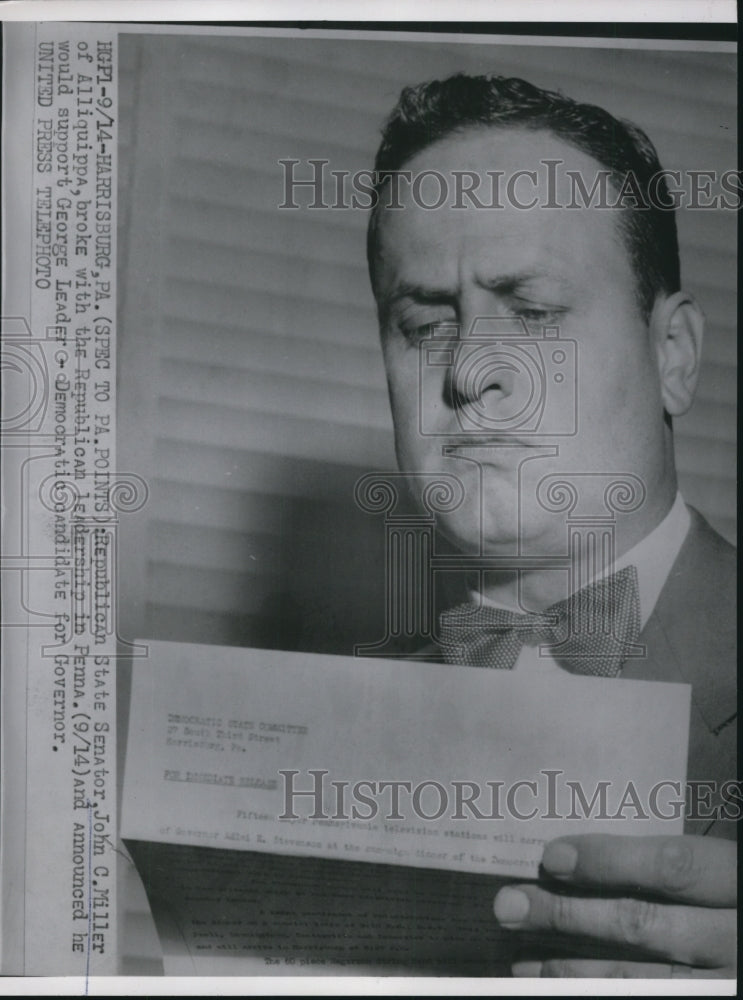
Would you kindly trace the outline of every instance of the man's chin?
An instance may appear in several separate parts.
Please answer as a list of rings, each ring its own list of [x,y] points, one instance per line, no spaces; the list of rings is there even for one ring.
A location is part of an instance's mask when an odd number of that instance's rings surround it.
[[[484,555],[511,556],[515,554],[518,548],[518,532],[514,530],[507,530],[503,528],[495,529],[488,525],[481,531],[473,531],[471,525],[459,525],[439,519],[437,525],[440,533],[457,552],[465,556]]]
[[[565,551],[565,531],[564,526],[557,539],[554,523],[547,526],[540,525],[531,527],[487,518],[480,531],[473,530],[472,523],[463,523],[454,518],[447,519],[439,517],[436,522],[439,533],[455,550],[464,556],[479,556],[513,557],[517,555],[534,557],[562,555]]]

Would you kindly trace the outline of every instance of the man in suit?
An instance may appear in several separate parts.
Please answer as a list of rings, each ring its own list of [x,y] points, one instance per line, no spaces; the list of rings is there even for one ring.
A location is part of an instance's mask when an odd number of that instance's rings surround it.
[[[402,471],[455,475],[463,487],[463,503],[438,518],[441,531],[460,552],[531,559],[527,569],[480,573],[473,599],[478,617],[458,608],[442,620],[442,649],[450,662],[534,671],[563,668],[558,655],[544,657],[527,631],[544,611],[564,606],[581,581],[597,579],[622,594],[621,611],[611,597],[611,615],[622,624],[622,649],[644,648],[644,656],[608,656],[579,649],[581,672],[692,683],[689,778],[719,783],[735,776],[733,550],[682,500],[675,475],[672,421],[692,404],[699,366],[704,317],[693,298],[682,290],[674,213],[655,150],[645,133],[593,106],[582,105],[519,80],[459,76],[405,90],[387,124],[376,163],[378,200],[370,218],[368,252],[394,420],[398,460]],[[701,808],[681,838],[569,837],[546,845],[541,883],[503,889],[495,899],[495,917],[505,929],[552,932],[594,942],[593,958],[584,947],[514,966],[516,975],[652,977],[733,975],[735,949],[735,852],[729,837],[734,824]],[[610,565],[598,565],[589,547],[577,550],[569,576],[554,570],[554,557],[565,550],[565,509],[545,501],[544,483],[577,482],[585,510],[598,510],[605,500],[608,475],[630,479],[641,498],[616,520]],[[540,422],[526,424],[535,388],[519,365],[487,353],[488,335],[507,353],[513,330],[546,344],[545,330],[559,330],[559,353],[539,354],[551,378]],[[420,352],[443,333],[436,364],[427,363]]]

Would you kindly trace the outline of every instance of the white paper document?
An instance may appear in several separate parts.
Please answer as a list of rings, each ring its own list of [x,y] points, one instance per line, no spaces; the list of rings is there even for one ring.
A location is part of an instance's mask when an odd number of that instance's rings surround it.
[[[131,839],[522,877],[536,876],[544,841],[569,832],[670,833],[682,831],[679,784],[685,777],[690,690],[684,685],[580,677],[562,673],[536,679],[506,672],[433,664],[152,642],[149,656],[135,665],[123,805],[123,835]]]
[[[122,832],[145,884],[163,943],[166,971],[179,974],[371,972],[503,975],[513,956],[514,936],[498,928],[491,913],[494,894],[505,879],[536,878],[544,842],[555,836],[593,831],[646,834],[682,832],[680,784],[685,778],[689,688],[683,685],[577,677],[561,673],[536,679],[514,673],[436,664],[152,642],[148,658],[135,662],[125,777]]]

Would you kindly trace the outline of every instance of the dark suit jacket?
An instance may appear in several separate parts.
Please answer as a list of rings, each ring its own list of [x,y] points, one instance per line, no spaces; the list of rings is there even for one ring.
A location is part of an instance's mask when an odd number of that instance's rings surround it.
[[[622,672],[622,677],[688,683],[693,686],[689,741],[688,781],[714,781],[719,785],[736,777],[737,764],[736,685],[736,550],[720,537],[698,512],[691,508],[692,524],[652,614],[639,639],[647,649],[647,659],[627,660]],[[717,821],[711,828],[709,819],[687,819],[685,832],[700,834],[709,831],[716,836],[735,837],[736,824],[728,820]],[[703,803],[700,812],[709,812]]]

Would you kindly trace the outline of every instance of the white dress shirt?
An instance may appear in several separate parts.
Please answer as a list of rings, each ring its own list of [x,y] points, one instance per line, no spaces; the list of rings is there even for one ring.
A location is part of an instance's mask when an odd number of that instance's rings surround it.
[[[633,564],[637,571],[641,622],[641,629],[645,626],[655,606],[675,560],[687,535],[691,521],[690,514],[679,491],[672,507],[661,523],[639,543],[615,560],[614,565],[600,575],[609,575]],[[543,673],[561,669],[547,649],[541,650],[539,646],[523,645],[513,669],[526,670]],[[472,592],[470,597],[474,602],[524,613],[522,608]]]

